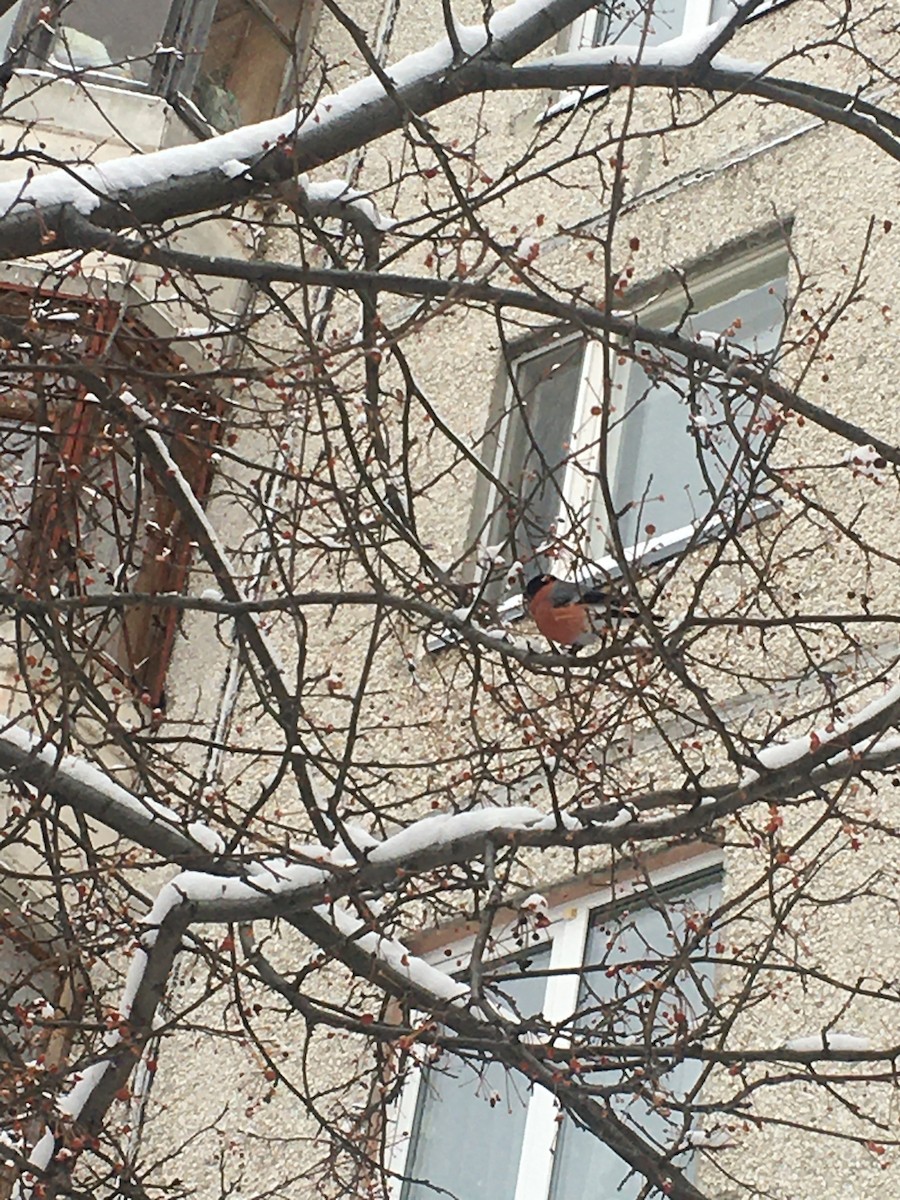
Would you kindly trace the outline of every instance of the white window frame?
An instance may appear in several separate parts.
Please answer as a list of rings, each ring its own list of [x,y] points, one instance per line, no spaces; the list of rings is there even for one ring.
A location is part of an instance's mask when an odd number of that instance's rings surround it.
[[[593,32],[600,14],[599,7],[590,9],[575,20],[569,28],[561,34],[558,49],[562,52],[570,52],[610,44],[604,41],[594,41]],[[686,0],[681,30],[671,38],[652,47],[647,47],[646,60],[651,63],[654,49],[662,46],[680,36],[697,34],[712,24],[712,17],[715,0]],[[568,90],[558,93],[538,119],[539,123],[576,106],[581,99],[589,99],[605,93],[609,90],[606,85]],[[791,0],[763,0],[762,4],[751,14],[748,24],[770,11],[791,2]],[[635,38],[619,44],[624,46],[638,44]]]
[[[561,483],[562,501],[560,508],[589,517],[596,488],[594,459],[578,464],[578,445],[587,446],[595,455],[600,436],[602,417],[590,413],[603,395],[603,350],[600,341],[588,341],[581,365],[578,397],[575,404],[569,457]],[[699,312],[759,287],[783,283],[787,274],[787,261],[783,246],[774,244],[732,257],[718,268],[701,272],[689,280],[691,298]],[[624,547],[627,560],[650,565],[683,549],[701,530],[703,540],[711,540],[723,529],[723,519],[708,515],[699,526],[696,521]],[[670,288],[637,313],[640,323],[662,329],[683,316],[686,298],[682,291]],[[516,419],[518,409],[512,379],[506,390],[505,407],[491,466],[493,478],[501,479],[505,449],[511,421]],[[610,430],[606,459],[611,479],[615,476],[626,417]],[[580,340],[581,334],[562,335],[513,359],[511,374],[515,374],[520,364],[547,352],[550,345]],[[616,396],[626,396],[634,363],[631,358],[624,366],[615,366],[612,373]],[[618,564],[612,554],[592,558],[588,578],[598,573],[614,576],[618,574]],[[491,519],[484,536],[490,541],[494,513],[499,508],[498,488],[492,484],[488,491],[486,512]],[[752,513],[755,520],[776,510],[773,502],[761,499],[753,502]],[[579,547],[590,558],[590,545]],[[563,572],[567,565],[564,559],[557,559]]]
[[[551,1024],[562,1024],[575,1013],[581,980],[579,970],[584,961],[593,913],[649,890],[645,876],[598,888],[579,899],[564,900],[547,911],[549,923],[527,947],[534,950],[549,944],[551,953],[548,969],[566,973],[548,975],[542,1015]],[[534,1087],[529,1097],[514,1200],[547,1200],[552,1180],[555,1145],[559,1132],[557,1100],[546,1088]],[[390,1177],[390,1200],[401,1200],[424,1072],[414,1069],[403,1084],[399,1097],[388,1112],[388,1132],[385,1165]],[[720,851],[708,851],[678,862],[656,867],[651,873],[649,887],[660,887],[708,873],[723,871],[723,857]],[[425,956],[427,961],[450,974],[465,967],[475,941],[474,935],[454,940]],[[512,923],[497,934],[501,957],[523,952],[516,942]]]
[[[600,12],[599,6],[589,10],[573,22],[569,29],[567,49],[571,51],[607,44],[602,41],[593,41],[593,34]],[[685,0],[682,27],[674,37],[689,33],[699,32],[709,26],[714,0]],[[626,44],[635,44],[630,41]]]

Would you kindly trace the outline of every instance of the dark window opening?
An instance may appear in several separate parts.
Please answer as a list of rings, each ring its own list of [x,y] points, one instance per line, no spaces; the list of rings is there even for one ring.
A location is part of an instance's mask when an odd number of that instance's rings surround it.
[[[0,291],[0,319],[37,335],[44,349],[36,354],[25,339],[17,344],[8,336],[0,383],[0,579],[6,588],[23,588],[40,598],[87,597],[99,593],[136,593],[149,596],[182,590],[190,558],[190,543],[174,507],[148,465],[142,461],[129,434],[78,381],[67,375],[52,347],[86,361],[112,392],[126,388],[168,428],[168,445],[175,462],[202,500],[210,483],[209,451],[217,437],[221,410],[218,401],[189,387],[180,363],[148,330],[108,301],[33,296],[25,291]],[[164,703],[164,680],[177,626],[177,610],[149,602],[121,607],[70,609],[63,625],[65,649],[93,679],[121,681],[154,708]]]

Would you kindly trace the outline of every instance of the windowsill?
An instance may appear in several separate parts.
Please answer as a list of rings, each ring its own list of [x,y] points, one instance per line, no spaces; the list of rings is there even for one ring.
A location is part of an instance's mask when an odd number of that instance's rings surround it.
[[[695,526],[684,527],[637,544],[625,551],[626,562],[640,571],[661,565],[683,552],[694,541],[696,548],[721,538],[726,519],[720,516],[708,521],[700,532]],[[608,555],[580,568],[575,573],[576,582],[585,586],[596,585],[600,576],[612,581],[621,578],[622,573],[616,558]],[[497,618],[504,628],[511,626],[526,616],[526,606],[521,591],[508,596],[495,606]],[[781,507],[774,499],[758,500],[735,532],[741,532],[778,513]],[[428,635],[425,640],[426,653],[437,654],[456,646],[464,638],[457,632],[445,627],[441,632]]]
[[[15,71],[5,90],[3,122],[53,129],[104,144],[119,143],[129,148],[150,151],[197,140],[198,132],[165,98],[132,81],[96,72],[75,76],[62,72],[25,68]]]

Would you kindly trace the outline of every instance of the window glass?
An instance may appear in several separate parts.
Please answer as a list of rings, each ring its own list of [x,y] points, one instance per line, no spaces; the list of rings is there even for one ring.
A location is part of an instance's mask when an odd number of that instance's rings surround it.
[[[209,122],[222,131],[265,119],[276,111],[287,68],[294,53],[298,17],[301,6],[296,0],[269,0],[265,6],[251,4],[248,0],[219,0],[193,92],[192,98]]]
[[[509,500],[502,496],[497,498],[491,540],[501,542],[511,530],[517,557],[532,557],[546,540],[561,511],[564,470],[560,469],[569,457],[581,375],[583,344],[580,339],[555,344],[550,350],[520,360],[516,370],[516,395],[511,398],[511,410],[502,435],[504,440],[499,477],[509,490]]]
[[[594,44],[622,43],[655,46],[670,40],[683,32],[686,0],[644,0],[617,0],[608,15],[602,12],[598,16]]]
[[[139,3],[126,3],[121,0],[70,0],[60,13],[50,51],[50,63],[60,69],[70,71],[97,71],[145,84],[149,81],[157,47],[162,41],[172,0],[143,0]]]
[[[17,0],[17,2],[8,10],[0,16],[0,48],[5,52],[10,49],[9,43],[12,32],[22,4],[22,0]]]
[[[650,1050],[686,1036],[702,1036],[703,1023],[710,1010],[712,975],[707,942],[693,944],[694,930],[719,905],[719,881],[709,880],[686,889],[659,889],[651,905],[637,898],[633,908],[601,912],[592,921],[585,954],[585,968],[578,1003],[578,1030],[583,1037],[586,1031],[599,1042]],[[596,1200],[598,1179],[604,1180],[604,1195],[621,1200],[636,1200],[647,1182],[636,1174],[604,1143],[566,1118],[563,1123],[555,1157],[551,1189],[551,1200]],[[672,1144],[684,1130],[684,1118],[675,1110],[649,1104],[633,1074],[612,1068],[581,1077],[604,1087],[622,1085],[610,1103],[616,1115],[661,1150]],[[684,1060],[652,1082],[653,1090],[682,1098],[699,1079],[699,1063]],[[693,958],[683,969],[672,974],[672,957],[689,944]]]
[[[466,1200],[504,1200],[515,1193],[529,1094],[525,1080],[496,1063],[485,1064],[446,1053],[434,1066],[423,1072],[406,1173],[410,1180],[402,1191],[403,1200],[434,1200],[440,1189]],[[497,983],[491,997],[523,1018],[541,1013],[546,977],[523,973]],[[532,972],[547,969],[550,949],[540,948],[523,961]],[[517,970],[515,963],[504,965],[504,976]]]
[[[708,517],[723,488],[739,494],[747,462],[746,449],[759,444],[758,413],[750,398],[734,398],[734,388],[711,379],[690,395],[686,380],[665,381],[636,362],[629,367],[626,382],[618,400],[622,416],[610,487],[622,543],[627,547],[651,537],[679,530]],[[756,355],[774,351],[784,319],[784,282],[752,288],[689,317],[679,328],[684,336],[722,337]],[[594,530],[609,530],[609,520],[598,488],[592,524]],[[601,536],[596,551],[601,554],[609,551]]]

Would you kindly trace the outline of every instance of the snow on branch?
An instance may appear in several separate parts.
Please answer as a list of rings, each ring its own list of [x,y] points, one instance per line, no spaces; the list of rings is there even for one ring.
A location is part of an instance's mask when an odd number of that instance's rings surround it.
[[[590,0],[519,0],[492,15],[487,25],[455,26],[453,41],[447,36],[376,74],[372,74],[333,95],[320,98],[309,111],[298,110],[194,144],[21,178],[0,185],[0,256],[15,257],[45,252],[52,241],[58,248],[66,242],[65,213],[92,214],[96,225],[113,229],[169,220],[236,202],[296,178],[297,173],[332,162],[402,126],[407,111],[424,114],[462,96],[511,88],[627,84],[638,87],[708,87],[740,92],[807,111],[857,131],[894,157],[900,157],[900,146],[890,127],[890,114],[829,89],[814,89],[786,80],[760,78],[757,65],[731,61],[716,53],[708,64],[703,50],[717,47],[708,37],[681,37],[635,60],[633,47],[585,51],[589,58],[562,56],[519,67],[512,65],[545,43],[590,7]],[[725,32],[718,24],[710,28],[717,37]]]
[[[381,213],[373,202],[361,191],[351,188],[344,180],[338,179],[320,182],[312,182],[307,175],[301,175],[296,182],[300,194],[307,208],[313,215],[336,216],[347,220],[361,228],[361,232],[387,233],[396,223]]]
[[[682,34],[657,45],[633,43],[616,43],[583,48],[558,54],[547,60],[541,60],[531,65],[535,67],[550,64],[559,68],[584,65],[605,66],[632,66],[687,67],[701,58],[709,47],[713,46],[730,21],[730,17],[726,16],[699,31]],[[715,68],[754,75],[763,73],[767,68],[767,64],[745,62],[719,54],[714,56],[711,65]]]
[[[446,36],[427,48],[405,57],[385,71],[387,86],[374,73],[319,101],[306,114],[300,109],[196,143],[90,165],[81,165],[0,184],[0,217],[22,210],[51,209],[68,204],[84,215],[95,212],[104,200],[112,200],[174,180],[187,180],[218,172],[223,184],[234,182],[231,195],[248,194],[273,180],[252,172],[281,146],[300,143],[310,133],[319,145],[337,125],[356,125],[352,145],[358,145],[399,124],[403,117],[391,94],[439,82],[454,64],[455,48]],[[499,54],[504,41],[511,42],[515,54],[527,53],[589,6],[589,0],[519,0],[494,15],[487,25],[456,26],[456,44],[471,58],[490,45]],[[386,107],[388,119],[383,129],[379,121],[368,122],[363,114],[374,106]],[[341,142],[327,158],[313,156],[312,161],[329,161],[352,147]],[[332,185],[323,184],[318,195],[314,187],[311,200],[322,203]],[[230,191],[222,186],[223,203]],[[438,87],[435,102],[444,99]],[[295,178],[293,171],[283,177]]]
[[[59,747],[15,724],[9,724],[0,731],[0,766],[39,790],[53,795],[63,802],[150,850],[172,857],[201,854],[206,856],[217,835],[200,821],[186,825],[174,810],[146,796],[139,796],[124,788],[98,767],[75,755],[63,753]]]
[[[142,922],[143,928],[133,955],[119,1004],[117,1025],[103,1034],[103,1049],[97,1060],[80,1067],[68,1076],[69,1089],[56,1100],[56,1113],[65,1120],[77,1122],[80,1128],[90,1133],[97,1132],[110,1106],[127,1082],[143,1047],[157,1026],[157,1011],[191,915],[182,895],[167,883],[160,891],[154,904]],[[51,1168],[58,1141],[48,1127],[37,1141],[29,1157],[29,1164],[41,1172]]]
[[[380,843],[368,836],[361,859],[342,843],[332,849],[317,843],[301,843],[291,847],[291,858],[271,858],[249,863],[240,876],[215,874],[197,870],[183,871],[170,882],[199,921],[247,921],[310,910],[327,898],[375,887],[394,877],[398,868],[421,871],[480,855],[488,841],[505,842],[529,831],[544,832],[550,840],[563,841],[573,828],[582,828],[581,823],[570,818],[559,831],[554,816],[526,806],[480,808],[471,812],[423,817]]]
[[[825,727],[813,729],[801,736],[782,743],[773,743],[760,750],[755,757],[766,771],[785,770],[809,755],[815,755],[816,761],[838,762],[862,751],[885,751],[894,747],[883,735],[900,721],[900,683],[897,683],[850,718],[832,721]],[[759,778],[758,772],[750,771],[744,777],[741,783],[750,783]],[[833,745],[835,753],[827,753]]]
[[[197,920],[232,921],[262,919],[282,913],[307,911],[328,897],[378,887],[398,870],[425,871],[478,857],[488,843],[548,846],[619,844],[624,840],[669,835],[712,823],[719,817],[755,802],[776,782],[786,795],[796,794],[795,777],[810,787],[822,772],[845,766],[851,758],[864,770],[867,755],[885,750],[885,731],[900,720],[900,683],[849,719],[790,742],[766,747],[757,756],[766,773],[748,772],[738,785],[718,785],[697,805],[691,797],[648,796],[604,813],[582,813],[582,818],[545,812],[529,806],[488,806],[465,812],[424,816],[380,842],[369,836],[352,847],[306,842],[291,846],[289,856],[251,862],[238,877],[188,869],[171,881],[181,897],[191,904]],[[149,849],[175,857],[200,856],[207,861],[220,845],[216,833],[198,821],[185,826],[175,812],[149,799],[137,797],[114,782],[98,768],[45,743],[13,725],[0,733],[0,765]],[[651,809],[666,811],[654,817]]]

